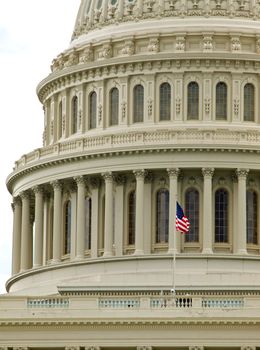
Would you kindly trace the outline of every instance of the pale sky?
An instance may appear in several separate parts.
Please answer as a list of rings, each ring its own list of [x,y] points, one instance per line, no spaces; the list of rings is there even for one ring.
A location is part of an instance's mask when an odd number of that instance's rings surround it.
[[[71,37],[77,12],[81,0],[0,0],[0,103],[1,141],[0,204],[1,221],[0,238],[0,293],[5,293],[5,281],[10,277],[11,265],[12,223],[13,219],[11,205],[12,199],[6,188],[5,182],[7,177],[12,170],[15,161],[19,159],[22,155],[42,146],[43,118],[42,107],[35,92],[37,84],[50,73],[50,65],[53,58],[68,47]]]

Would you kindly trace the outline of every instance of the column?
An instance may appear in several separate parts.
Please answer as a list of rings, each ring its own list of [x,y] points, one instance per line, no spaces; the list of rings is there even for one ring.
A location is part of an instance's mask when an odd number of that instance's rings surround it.
[[[43,189],[39,186],[33,187],[33,191],[35,195],[35,230],[34,261],[33,266],[38,267],[42,265],[43,263]]]
[[[147,254],[151,254],[152,242],[152,234],[151,236],[152,228],[152,187],[153,175],[150,171],[145,177],[144,192],[145,203],[144,208],[144,223],[145,221],[144,230],[144,253]]]
[[[122,256],[123,254],[123,243],[124,221],[124,186],[126,181],[125,176],[120,175],[116,177],[116,188],[115,209],[115,252],[116,256]]]
[[[70,190],[71,210],[71,236],[70,255],[70,260],[74,260],[76,257],[76,250],[77,238],[76,240],[77,234],[77,193],[78,189],[76,184],[72,183],[70,185]]]
[[[84,259],[85,249],[85,180],[83,176],[79,176],[74,178],[77,184],[77,223],[76,244],[76,259],[79,260]]]
[[[136,212],[135,233],[135,254],[137,255],[144,254],[144,181],[146,173],[146,171],[144,170],[138,170],[133,172],[136,178]]]
[[[212,217],[212,179],[214,172],[214,168],[204,168],[203,167],[202,172],[204,178],[203,201],[203,245],[202,243],[203,248],[202,252],[205,254],[210,254],[214,253],[212,248],[213,246]]]
[[[30,245],[30,197],[28,192],[23,192],[22,194],[21,192],[22,204],[22,215],[21,236],[21,264],[20,266],[22,272],[31,268],[30,263],[30,251],[29,253]]]
[[[97,258],[98,256],[98,246],[99,218],[99,195],[100,179],[98,178],[93,178],[90,180],[91,194],[91,201],[92,205],[91,212],[91,258]]]
[[[113,206],[113,177],[112,172],[108,172],[103,174],[102,175],[105,181],[105,224],[104,231],[105,229],[104,236],[104,252],[103,257],[109,257],[113,255],[112,249],[113,247],[113,211],[114,213]]]
[[[62,224],[61,220],[62,214],[62,184],[58,181],[52,181],[51,184],[53,188],[54,192],[54,205],[53,226],[53,263],[57,263],[60,262],[61,258],[62,244]]]
[[[169,168],[167,170],[170,182],[170,189],[169,198],[170,196],[169,205],[169,228],[168,249],[168,253],[171,254],[175,251],[175,253],[178,249],[176,233],[176,202],[178,198],[178,178],[180,171],[178,168]]]
[[[247,169],[237,169],[236,172],[238,179],[238,231],[236,235],[237,237],[237,242],[236,247],[237,249],[236,254],[247,254],[247,241],[246,214],[246,181],[249,170]]]
[[[21,253],[21,232],[22,212],[22,205],[21,201],[19,197],[17,197],[13,199],[12,209],[13,207],[13,237],[12,258],[12,275],[19,273],[20,269]]]

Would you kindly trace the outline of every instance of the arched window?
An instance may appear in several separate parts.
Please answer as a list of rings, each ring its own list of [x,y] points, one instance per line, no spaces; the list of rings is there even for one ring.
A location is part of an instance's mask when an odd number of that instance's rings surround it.
[[[199,117],[199,87],[198,83],[194,82],[190,82],[188,85],[187,104],[187,118],[192,120],[193,119],[198,119]]]
[[[85,198],[85,249],[87,250],[91,249],[91,237],[92,211],[92,200],[90,197],[86,197],[88,198]]]
[[[246,213],[247,221],[246,219],[247,225],[247,244],[257,244],[258,242],[257,232],[258,220],[257,216],[258,208],[258,201],[257,194],[255,191],[249,190],[247,191],[246,202]]]
[[[255,117],[255,89],[253,84],[252,84],[249,83],[244,86],[244,121],[254,121]]]
[[[156,243],[164,243],[168,242],[169,224],[169,191],[166,189],[161,189],[157,192],[156,199]]]
[[[72,134],[76,133],[78,128],[78,100],[77,96],[74,96],[72,100]]]
[[[195,189],[191,188],[186,191],[185,196],[185,213],[188,218],[190,223],[190,227],[189,231],[185,236],[185,241],[188,242],[199,242],[199,192]]]
[[[64,221],[64,254],[70,254],[71,240],[71,201],[67,201],[65,204]]]
[[[134,87],[133,94],[133,121],[136,122],[143,122],[144,118],[144,90],[143,86],[139,84]]]
[[[58,133],[57,137],[59,140],[62,136],[62,122],[63,114],[62,101],[60,101],[58,109]]]
[[[169,120],[170,120],[171,116],[171,87],[169,83],[164,83],[160,85],[160,121]]]
[[[96,128],[97,118],[97,95],[95,91],[94,91],[90,93],[89,98],[89,129],[93,129]]]
[[[129,193],[128,200],[128,244],[131,245],[135,244],[135,227],[136,209],[136,195],[135,191],[133,191]]]
[[[110,124],[111,126],[116,125],[118,125],[119,117],[119,92],[117,88],[112,88],[110,91],[110,97],[109,95],[110,103]]]
[[[216,119],[219,120],[223,120],[227,119],[227,85],[223,82],[219,82],[216,86]]]
[[[215,196],[215,242],[218,243],[228,243],[228,205],[229,199],[228,192],[224,189],[220,189],[216,191]]]

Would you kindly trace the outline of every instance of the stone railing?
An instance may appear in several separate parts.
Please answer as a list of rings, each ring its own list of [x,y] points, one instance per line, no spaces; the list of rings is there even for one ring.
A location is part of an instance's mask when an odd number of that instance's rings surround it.
[[[59,298],[33,299],[28,299],[27,302],[27,307],[30,308],[68,308],[69,306],[69,299],[67,298],[60,298],[59,296]]]
[[[124,299],[120,298],[120,299],[115,298],[113,299],[100,299],[99,302],[99,308],[112,309],[135,309],[140,307],[140,300],[138,299]]]
[[[202,301],[202,307],[205,308],[226,308],[230,309],[237,308],[243,308],[244,306],[244,300],[240,298],[233,298],[229,299],[223,298],[219,299],[213,298],[203,298]]]
[[[135,149],[141,146],[144,151],[146,147],[159,149],[160,146],[174,149],[189,146],[193,148],[213,147],[232,147],[233,144],[236,148],[247,146],[258,150],[260,142],[260,131],[256,130],[242,130],[214,129],[201,129],[197,128],[177,129],[171,130],[166,130],[127,132],[111,135],[83,137],[79,139],[61,142],[60,143],[37,149],[30,153],[23,156],[20,160],[16,161],[14,171],[19,171],[26,167],[43,162],[58,158],[69,155],[73,156],[78,154],[86,156],[101,153],[108,153],[116,151],[131,151],[131,147]]]

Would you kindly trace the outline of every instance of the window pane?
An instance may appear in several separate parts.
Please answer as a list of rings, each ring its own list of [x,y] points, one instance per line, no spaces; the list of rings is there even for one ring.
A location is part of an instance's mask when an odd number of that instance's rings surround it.
[[[59,105],[59,110],[58,115],[59,113],[58,126],[58,138],[59,140],[62,136],[62,116],[63,112],[62,107],[62,102],[60,102]]]
[[[254,117],[255,111],[254,113],[255,97],[254,86],[251,84],[246,84],[244,88],[244,120],[247,121],[254,121]]]
[[[128,201],[128,244],[131,245],[135,244],[135,226],[136,208],[136,196],[135,191],[133,191],[129,194]]]
[[[171,114],[171,87],[169,83],[162,83],[160,87],[160,119],[161,121],[166,120],[170,120]]]
[[[78,98],[75,96],[72,101],[72,132],[73,134],[77,132],[78,124]]]
[[[71,241],[71,203],[69,200],[65,205],[65,229],[64,246],[64,254],[68,254],[70,253]]]
[[[89,128],[91,129],[96,128],[97,106],[97,97],[96,92],[92,92],[89,97]]]
[[[142,85],[138,85],[134,87],[134,93],[133,104],[134,102],[133,108],[134,114],[133,118],[134,122],[143,122],[144,116],[144,89]]]
[[[216,89],[216,119],[220,120],[227,119],[227,87],[225,83],[221,82],[217,84]]]
[[[157,192],[156,205],[156,219],[157,217],[156,226],[156,243],[166,243],[168,242],[169,222],[169,191],[166,189],[162,189]]]
[[[119,109],[119,92],[117,88],[113,88],[110,92],[110,125],[118,125]]]
[[[191,82],[188,86],[188,119],[198,119],[199,117],[199,85],[195,82]]]
[[[190,189],[186,191],[185,198],[185,213],[188,218],[190,223],[190,227],[189,231],[185,236],[185,241],[188,242],[199,242],[199,192],[194,189]]]
[[[220,243],[227,243],[228,241],[228,192],[224,189],[219,189],[215,194],[215,242]]]
[[[89,250],[90,248],[91,250],[91,229],[92,219],[92,202],[91,198],[87,197],[85,200],[85,249]]]
[[[257,195],[255,191],[247,191],[246,214],[247,212],[247,243],[250,244],[256,244],[258,243],[257,234],[257,229],[258,223],[257,216],[258,206],[257,199]]]

